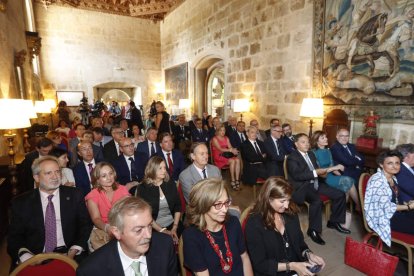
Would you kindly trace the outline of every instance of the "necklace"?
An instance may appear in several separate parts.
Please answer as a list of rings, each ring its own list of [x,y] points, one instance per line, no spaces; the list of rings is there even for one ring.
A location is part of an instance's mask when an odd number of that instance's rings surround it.
[[[396,204],[398,205],[399,203],[398,199],[399,193],[398,187],[395,183],[396,182],[391,183],[391,181],[387,181],[389,182],[388,183],[390,187],[395,195]]]
[[[284,226],[285,230],[283,234],[275,227],[275,229],[281,236],[285,246],[285,248],[289,248],[289,241],[286,229]],[[284,220],[282,216],[280,216],[278,217],[282,224],[285,225]]]
[[[221,267],[223,272],[227,274],[231,272],[233,263],[232,252],[231,252],[229,244],[225,226],[223,225],[222,229],[224,238],[224,241],[226,249],[226,260],[224,259],[223,254],[218,245],[219,244],[216,244],[214,239],[209,231],[207,230],[204,231],[206,236],[208,239],[216,254],[219,256],[220,260]]]

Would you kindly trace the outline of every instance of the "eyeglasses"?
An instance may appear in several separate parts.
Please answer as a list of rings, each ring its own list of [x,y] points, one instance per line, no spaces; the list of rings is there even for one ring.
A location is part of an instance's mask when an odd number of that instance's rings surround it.
[[[224,202],[219,202],[212,205],[214,206],[216,210],[219,210],[223,208],[223,206],[227,207],[228,208],[231,204],[232,203],[231,199],[229,199]]]
[[[131,144],[123,145],[122,147],[126,148],[129,147],[134,147],[134,145],[132,142]]]
[[[339,135],[339,137],[344,137],[345,138],[350,136],[348,135]]]

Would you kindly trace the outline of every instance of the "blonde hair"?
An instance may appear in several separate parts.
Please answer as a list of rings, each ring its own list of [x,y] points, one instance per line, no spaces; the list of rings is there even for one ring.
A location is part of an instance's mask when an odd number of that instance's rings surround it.
[[[207,225],[205,218],[205,215],[210,209],[213,205],[221,196],[225,192],[229,197],[230,195],[227,187],[224,182],[220,179],[216,178],[209,178],[200,181],[194,185],[190,192],[189,199],[189,203],[187,211],[187,216],[190,222],[196,226],[199,230],[203,231],[206,229]]]
[[[106,166],[110,168],[114,174],[114,182],[112,185],[112,189],[115,191],[118,187],[118,183],[117,185],[116,180],[117,176],[116,171],[112,165],[110,163],[106,162],[99,162],[95,167],[92,172],[91,181],[93,185],[93,187],[98,189],[98,191],[102,191],[103,190],[102,186],[98,183],[98,180],[100,177],[101,170]]]
[[[159,156],[154,156],[149,159],[149,160],[145,168],[144,177],[143,182],[147,184],[152,184],[155,182],[156,178],[157,171],[161,165],[162,162],[166,163],[165,162],[163,158]],[[164,182],[168,182],[170,178],[168,173],[166,173],[165,175]]]

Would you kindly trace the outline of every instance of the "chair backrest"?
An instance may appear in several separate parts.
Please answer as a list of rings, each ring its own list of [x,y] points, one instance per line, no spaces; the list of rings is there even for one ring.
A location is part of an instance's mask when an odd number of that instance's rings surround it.
[[[181,203],[181,213],[183,213],[183,215],[186,211],[186,203],[183,193],[181,185],[181,184],[178,180],[177,185],[177,189],[178,193]]]
[[[244,234],[246,224],[249,216],[253,208],[253,205],[251,205],[247,207],[242,213],[240,217],[240,218],[241,227],[243,232]]]
[[[371,176],[369,173],[362,173],[359,179],[359,182],[358,187],[360,200],[361,208],[362,213],[363,217],[364,226],[367,232],[372,232],[372,231],[369,227],[366,221],[366,217],[364,209],[364,204],[365,194],[368,182],[368,181]]]
[[[21,264],[9,275],[14,276],[52,276],[56,275],[63,276],[75,276],[78,264],[72,259],[64,255],[56,253],[43,253],[34,256]],[[46,260],[52,260],[46,264],[42,264],[36,265],[36,264]]]
[[[285,180],[288,180],[288,176],[287,163],[287,156],[289,155],[286,155],[284,159],[283,166]]]
[[[178,251],[179,262],[181,273],[182,276],[192,276],[192,274],[184,265],[183,241],[183,237],[181,236],[179,240]]]

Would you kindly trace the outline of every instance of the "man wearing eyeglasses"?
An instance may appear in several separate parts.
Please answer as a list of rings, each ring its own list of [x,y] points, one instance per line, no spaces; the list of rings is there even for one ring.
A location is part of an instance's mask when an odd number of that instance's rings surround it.
[[[119,141],[120,150],[122,153],[113,163],[117,176],[117,180],[120,184],[125,185],[132,195],[134,191],[131,189],[137,186],[139,182],[143,180],[145,167],[148,161],[148,160],[145,154],[140,152],[135,152],[134,148],[134,144],[130,138],[124,138]]]
[[[119,125],[114,125],[111,130],[111,134],[113,139],[104,145],[103,154],[104,152],[104,159],[112,164],[119,156],[121,153],[119,145],[119,143],[124,136],[124,133],[122,129]]]
[[[342,164],[345,168],[342,175],[351,177],[355,180],[355,184],[359,182],[359,178],[362,172],[364,165],[364,157],[362,154],[358,153],[354,144],[349,143],[349,130],[342,128],[337,131],[336,140],[335,144],[331,148],[332,156],[335,164]]]
[[[267,138],[264,142],[265,149],[267,154],[266,165],[269,175],[270,176],[284,176],[283,167],[283,163],[285,158],[286,152],[284,148],[282,141],[281,143],[281,139],[283,132],[282,127],[278,126],[271,127],[271,136]]]

